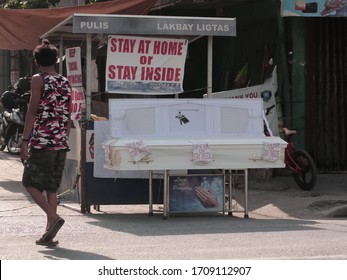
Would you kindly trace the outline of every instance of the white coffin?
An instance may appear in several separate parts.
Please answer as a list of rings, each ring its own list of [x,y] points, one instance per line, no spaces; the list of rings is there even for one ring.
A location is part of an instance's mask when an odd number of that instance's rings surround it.
[[[239,138],[227,139],[223,138],[203,139],[152,139],[142,140],[149,153],[147,156],[139,160],[134,159],[129,150],[128,144],[139,141],[139,139],[123,138],[109,140],[104,143],[105,157],[105,168],[117,170],[171,170],[194,169],[231,169],[235,170],[265,168],[281,168],[285,167],[284,160],[284,153],[287,143],[278,137],[264,137],[254,138]],[[208,161],[193,161],[193,144],[207,144],[212,154],[212,160]],[[276,148],[275,155],[269,158],[267,153],[265,153],[266,144],[275,144]]]

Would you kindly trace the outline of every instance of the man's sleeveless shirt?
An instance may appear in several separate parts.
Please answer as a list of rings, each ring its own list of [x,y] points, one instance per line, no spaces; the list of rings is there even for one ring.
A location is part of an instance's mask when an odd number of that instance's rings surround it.
[[[68,142],[68,131],[67,131],[70,114],[70,110],[71,88],[68,79],[61,75],[51,75],[44,72],[41,76],[44,82],[43,91],[37,112],[36,118],[33,129],[33,134],[30,143],[31,147],[36,149],[57,150],[69,149]]]

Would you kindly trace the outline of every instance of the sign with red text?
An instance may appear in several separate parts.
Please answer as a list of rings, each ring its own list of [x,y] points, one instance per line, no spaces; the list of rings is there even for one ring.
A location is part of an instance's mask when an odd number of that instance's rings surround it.
[[[184,69],[188,44],[187,40],[179,39],[171,39],[123,36],[109,36],[108,43],[106,74],[106,91],[113,93],[140,94],[149,95],[174,94],[183,92],[183,87]]]
[[[81,114],[82,108],[85,108],[85,98],[84,94],[83,89],[82,87],[78,87],[76,88],[72,88],[72,102],[71,107],[72,105],[71,118],[73,120],[80,120],[81,118]]]
[[[75,86],[77,87],[82,86],[82,78],[81,57],[81,51],[80,47],[73,47],[75,48],[70,48],[66,49],[66,55],[65,53],[66,59],[67,77],[72,87]]]

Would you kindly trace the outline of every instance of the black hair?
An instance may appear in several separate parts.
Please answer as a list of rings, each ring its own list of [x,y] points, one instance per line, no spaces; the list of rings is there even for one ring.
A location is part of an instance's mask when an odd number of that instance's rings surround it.
[[[50,44],[49,40],[47,39],[43,39],[41,44],[35,47],[33,51],[33,55],[38,65],[43,66],[49,66],[53,65],[57,62],[58,54],[58,50],[54,45]]]

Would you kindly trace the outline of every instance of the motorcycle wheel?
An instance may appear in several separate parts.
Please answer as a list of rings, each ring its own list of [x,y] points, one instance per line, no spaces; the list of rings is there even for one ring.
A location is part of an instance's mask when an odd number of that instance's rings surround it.
[[[6,145],[5,144],[1,144],[0,147],[0,151],[3,151],[6,147]]]
[[[300,168],[299,173],[293,173],[294,179],[301,189],[309,191],[310,190],[312,190],[316,183],[317,179],[317,169],[314,161],[308,152],[307,152],[303,150],[298,150],[293,153],[293,158]]]
[[[16,155],[20,153],[22,139],[22,135],[18,135],[17,139],[14,139],[17,137],[14,135],[10,137],[7,144],[7,149],[10,154],[16,154]]]

